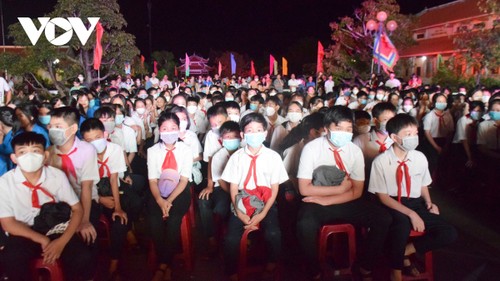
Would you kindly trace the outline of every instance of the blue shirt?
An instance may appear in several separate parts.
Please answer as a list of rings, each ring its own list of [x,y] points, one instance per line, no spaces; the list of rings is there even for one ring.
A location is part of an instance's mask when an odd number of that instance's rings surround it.
[[[8,171],[13,168],[14,164],[13,163],[10,159],[10,154],[14,153],[13,152],[13,149],[11,145],[11,142],[13,138],[13,134],[11,130],[10,132],[5,135],[2,144],[0,144],[0,176],[4,174]]]
[[[50,141],[47,129],[46,129],[41,126],[37,124],[34,124],[32,130],[32,132],[43,135],[46,141],[46,147],[47,149],[50,145]],[[25,132],[25,130],[24,129],[20,129],[15,135]]]

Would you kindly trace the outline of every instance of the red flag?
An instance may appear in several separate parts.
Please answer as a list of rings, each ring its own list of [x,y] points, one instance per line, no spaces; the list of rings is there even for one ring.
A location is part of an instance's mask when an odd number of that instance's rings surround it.
[[[324,48],[320,41],[318,41],[317,61],[317,66],[316,73],[323,72],[324,72],[323,65],[324,52]]]
[[[273,74],[274,66],[275,58],[271,55],[270,54],[269,63],[269,74],[271,75]]]
[[[218,67],[218,75],[221,76],[222,70],[222,65],[220,61],[219,60]]]
[[[98,22],[96,26],[96,44],[94,50],[94,68],[95,70],[99,70],[101,63],[103,52],[101,42],[104,30],[100,22]]]
[[[142,54],[140,58],[141,63],[141,67],[144,68],[144,66],[145,58]]]
[[[157,74],[158,72],[157,65],[157,61],[154,61],[154,73]]]
[[[256,74],[254,63],[255,62],[251,61],[251,68],[250,72],[251,76],[255,76]]]
[[[178,77],[178,70],[176,66],[174,66],[174,76],[177,77]]]
[[[380,64],[384,68],[384,72],[393,71],[393,67],[394,67],[399,59],[399,56],[396,48],[389,38],[384,32],[380,36],[375,38],[373,57],[376,63],[380,58]]]

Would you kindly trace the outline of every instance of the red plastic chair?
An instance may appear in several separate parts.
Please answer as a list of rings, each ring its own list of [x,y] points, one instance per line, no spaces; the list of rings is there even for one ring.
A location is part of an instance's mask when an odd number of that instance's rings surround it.
[[[61,265],[59,260],[58,260],[53,264],[46,264],[43,262],[43,258],[40,258],[33,260],[31,266],[33,278],[33,280],[39,280],[40,271],[41,269],[45,270],[49,273],[51,281],[64,281],[64,277]]]
[[[190,216],[187,212],[183,217],[180,228],[181,228],[181,234],[182,252],[176,255],[175,258],[183,261],[187,271],[192,271],[194,266],[194,248],[192,242],[192,233],[190,220]],[[155,268],[157,258],[154,246],[152,239],[149,246],[150,248],[148,256],[148,264],[151,268]]]
[[[434,280],[433,265],[433,258],[432,251],[428,251],[425,255],[424,257],[425,261],[424,263],[425,267],[425,271],[421,272],[419,276],[407,276],[403,275],[403,280],[407,281],[412,280],[427,280],[432,281]],[[426,233],[422,232],[417,232],[412,230],[410,234],[410,240],[424,235]]]
[[[195,204],[197,204],[197,200],[196,196],[194,192],[194,185],[191,185],[190,187],[191,197],[191,201],[190,206],[188,211],[190,218],[190,223],[192,228],[195,228],[196,217],[195,210]]]
[[[99,233],[98,234],[101,245],[104,245],[109,246],[111,242],[110,233],[110,225],[108,220],[105,216],[101,214],[99,218],[99,230],[98,228]]]
[[[343,268],[335,270],[335,275],[352,275],[351,268],[355,260],[356,250],[356,244],[355,229],[353,225],[349,224],[334,224],[332,225],[325,225],[321,228],[319,236],[319,259],[320,263],[324,263],[326,260],[327,251],[328,239],[330,235],[334,235],[340,233],[346,233],[348,240],[348,249],[349,255],[348,259],[349,265],[347,268]]]

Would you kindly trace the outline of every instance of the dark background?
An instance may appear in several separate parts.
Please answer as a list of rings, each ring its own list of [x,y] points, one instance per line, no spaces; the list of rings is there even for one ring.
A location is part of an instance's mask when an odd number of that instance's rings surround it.
[[[362,0],[287,0],[199,0],[195,1],[179,0],[172,1],[164,0],[152,0],[152,50],[165,50],[172,51],[176,57],[182,57],[185,52],[189,54],[195,52],[208,57],[210,50],[222,51],[227,50],[245,54],[263,63],[270,52],[277,57],[284,55],[289,55],[296,50],[305,50],[297,45],[312,45],[306,49],[308,54],[302,58],[306,62],[314,62],[316,57],[316,41],[320,40],[326,48],[329,44],[330,36],[329,22],[336,20],[339,16],[351,15],[355,7],[358,7]],[[136,43],[142,53],[149,59],[147,0],[118,0],[123,15],[128,23],[126,30],[136,36]],[[5,31],[10,24],[17,22],[17,16],[39,17],[52,10],[57,0],[3,0]],[[401,13],[418,13],[426,7],[431,7],[452,1],[448,0],[400,0]],[[7,45],[12,45],[11,40],[7,37]]]

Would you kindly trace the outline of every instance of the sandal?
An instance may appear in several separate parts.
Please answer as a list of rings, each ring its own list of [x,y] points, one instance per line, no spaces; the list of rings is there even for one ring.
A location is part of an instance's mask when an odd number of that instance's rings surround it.
[[[411,261],[410,257],[405,257],[405,261],[409,261],[409,265],[404,265],[402,269],[402,274],[408,276],[417,277],[421,274],[419,270],[415,264]]]

